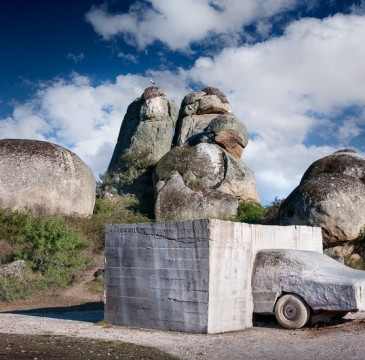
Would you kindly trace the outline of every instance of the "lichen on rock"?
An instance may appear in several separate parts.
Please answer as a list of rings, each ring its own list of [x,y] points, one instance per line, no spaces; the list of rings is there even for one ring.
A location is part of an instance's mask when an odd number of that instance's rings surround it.
[[[256,187],[253,172],[242,160],[241,155],[248,142],[247,131],[243,123],[233,115],[229,113],[231,109],[225,96],[217,88],[207,88],[199,93],[190,93],[183,100],[178,124],[175,135],[175,146],[158,163],[154,174],[156,199],[155,210],[155,216],[157,220],[188,218],[222,217],[227,218],[237,216],[238,200],[249,200],[260,201]],[[205,115],[199,115],[199,109],[205,108],[209,101],[212,105]],[[187,106],[192,114],[184,117]],[[209,113],[214,108],[217,113]]]
[[[288,197],[283,203],[279,211],[279,217],[281,225],[308,225],[321,227],[325,244],[344,243],[357,239],[365,225],[365,159],[352,151],[346,150],[341,150],[314,162],[305,172],[299,185]]]
[[[83,216],[92,215],[95,199],[95,181],[91,169],[74,153],[58,145],[42,141],[18,139],[2,139],[0,143],[0,208],[8,208],[23,211],[28,209],[37,214],[51,215],[56,214],[75,214]]]
[[[112,184],[104,187],[104,192],[123,194],[134,194],[140,201],[142,207],[147,213],[151,213],[153,206],[153,201],[154,195],[153,191],[152,172],[153,168],[163,155],[165,155],[171,148],[173,132],[178,116],[178,109],[175,103],[166,99],[164,90],[156,86],[146,88],[142,95],[129,105],[121,126],[118,138],[107,172],[108,176],[112,179]]]

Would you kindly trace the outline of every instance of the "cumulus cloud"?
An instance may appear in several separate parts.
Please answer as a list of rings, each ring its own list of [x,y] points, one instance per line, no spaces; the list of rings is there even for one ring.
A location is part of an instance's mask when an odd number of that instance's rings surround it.
[[[340,124],[336,136],[339,142],[345,146],[348,146],[352,139],[357,137],[365,133],[365,111],[358,117],[353,117],[344,119]]]
[[[68,53],[66,56],[66,58],[71,60],[75,62],[76,63],[81,63],[83,61],[84,57],[84,53],[75,54],[71,53]]]
[[[173,71],[147,70],[146,75],[121,75],[113,82],[96,85],[88,78],[75,73],[70,79],[59,79],[42,84],[32,100],[16,106],[12,117],[0,120],[0,132],[2,137],[25,137],[53,141],[73,150],[93,168],[95,176],[105,171],[111,156],[123,117],[129,103],[142,94],[152,77],[157,85],[165,89],[168,98],[176,101],[178,105],[190,87],[199,90],[206,86],[216,86],[226,94],[236,115],[245,123],[250,134],[250,141],[243,155],[243,159],[255,172],[261,199],[265,205],[277,197],[286,197],[299,182],[304,171],[312,162],[345,146],[355,147],[353,140],[361,137],[365,130],[365,68],[363,64],[365,48],[360,45],[365,37],[365,17],[358,15],[338,15],[321,20],[308,18],[292,23],[282,36],[252,45],[236,46],[225,49],[215,56],[198,58],[192,68]],[[314,133],[318,138],[324,129],[331,142],[311,140]],[[358,140],[358,153],[364,156],[365,149]],[[345,110],[354,107],[360,110],[344,116]],[[199,1],[201,7],[205,1]]]
[[[157,40],[165,44],[172,50],[188,50],[191,44],[205,39],[214,35],[224,36],[225,42],[231,41],[235,42],[240,39],[234,35],[242,32],[242,28],[257,21],[268,18],[276,14],[293,8],[299,3],[304,3],[297,0],[184,0],[179,1],[151,0],[146,3],[136,2],[131,5],[128,12],[120,14],[111,14],[105,5],[98,7],[94,7],[86,14],[86,18],[91,24],[96,32],[106,40],[119,35],[123,36],[125,41],[140,48],[144,48]],[[263,32],[268,31],[268,27],[261,22],[258,29]]]
[[[127,60],[135,64],[139,63],[138,62],[138,60],[136,56],[132,54],[129,53],[119,52],[117,56],[120,58]]]
[[[322,20],[308,18],[292,23],[282,36],[254,45],[227,48],[214,57],[200,57],[192,68],[184,72],[184,76],[191,81],[218,87],[227,95],[235,113],[246,125],[251,135],[251,140],[243,157],[256,172],[261,196],[267,201],[268,191],[273,195],[284,196],[295,187],[304,171],[313,161],[322,156],[327,155],[340,147],[351,145],[351,140],[364,132],[365,125],[363,113],[343,120],[338,119],[345,109],[352,106],[361,107],[365,106],[365,68],[362,60],[365,56],[365,48],[358,47],[365,35],[365,17],[360,16],[338,15]],[[331,139],[331,146],[325,147],[312,145],[310,136],[318,130],[326,128],[326,137]]]
[[[43,83],[39,85],[39,89],[32,99],[24,104],[16,104],[12,116],[4,119],[0,119],[0,133],[2,138],[26,138],[51,141],[66,147],[78,154],[93,169],[96,179],[100,173],[105,172],[112,153],[123,117],[130,102],[141,95],[148,82],[145,77],[133,75],[118,76],[114,83],[106,83],[96,86],[92,84],[89,78],[74,73],[70,79],[57,79],[49,83]]]

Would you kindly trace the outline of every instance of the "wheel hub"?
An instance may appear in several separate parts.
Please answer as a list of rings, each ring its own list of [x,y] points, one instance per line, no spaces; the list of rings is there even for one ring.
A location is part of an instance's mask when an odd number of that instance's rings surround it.
[[[297,311],[297,309],[291,304],[287,304],[284,309],[284,313],[285,317],[289,320],[295,318]]]

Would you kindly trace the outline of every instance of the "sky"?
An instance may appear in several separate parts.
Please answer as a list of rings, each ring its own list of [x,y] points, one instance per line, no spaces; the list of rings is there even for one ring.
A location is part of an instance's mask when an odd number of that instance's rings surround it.
[[[344,148],[352,148],[365,157],[365,0],[135,0],[3,0],[0,5],[0,138],[23,138],[49,141],[64,146],[79,155],[93,170],[96,180],[107,169],[127,107],[134,100],[141,95],[152,79],[165,90],[166,97],[179,105],[191,87],[196,92],[208,86],[218,87],[226,95],[236,116],[247,126],[250,141],[241,158],[254,170],[262,205],[268,205],[276,198],[285,198],[298,184],[304,172],[313,161]]]

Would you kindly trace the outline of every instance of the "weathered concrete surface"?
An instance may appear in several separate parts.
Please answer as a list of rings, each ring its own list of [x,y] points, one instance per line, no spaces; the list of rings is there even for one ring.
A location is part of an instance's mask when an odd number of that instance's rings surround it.
[[[0,208],[9,208],[13,210],[24,210],[29,209],[38,214],[75,214],[83,216],[92,215],[95,199],[95,181],[91,169],[74,153],[58,145],[42,141],[17,139],[2,139],[0,143]]]
[[[256,293],[260,293],[276,292],[279,297],[283,293],[294,293],[302,297],[311,308],[315,311],[332,311],[334,312],[365,311],[365,271],[355,270],[343,265],[327,256],[318,252],[308,251],[300,251],[289,249],[280,249],[278,250],[264,250],[259,252],[256,257],[252,280],[252,290]],[[265,310],[271,313],[274,309],[275,300],[274,298],[270,309]]]
[[[252,315],[253,307],[251,291],[251,277],[254,258],[258,250],[264,248],[282,248],[312,250],[322,252],[322,240],[319,228],[289,226],[285,227],[253,225],[206,219],[201,220],[161,223],[118,225],[108,226],[106,233],[106,250],[105,289],[106,295],[105,320],[122,325],[200,333],[216,333],[244,329],[252,326]]]

